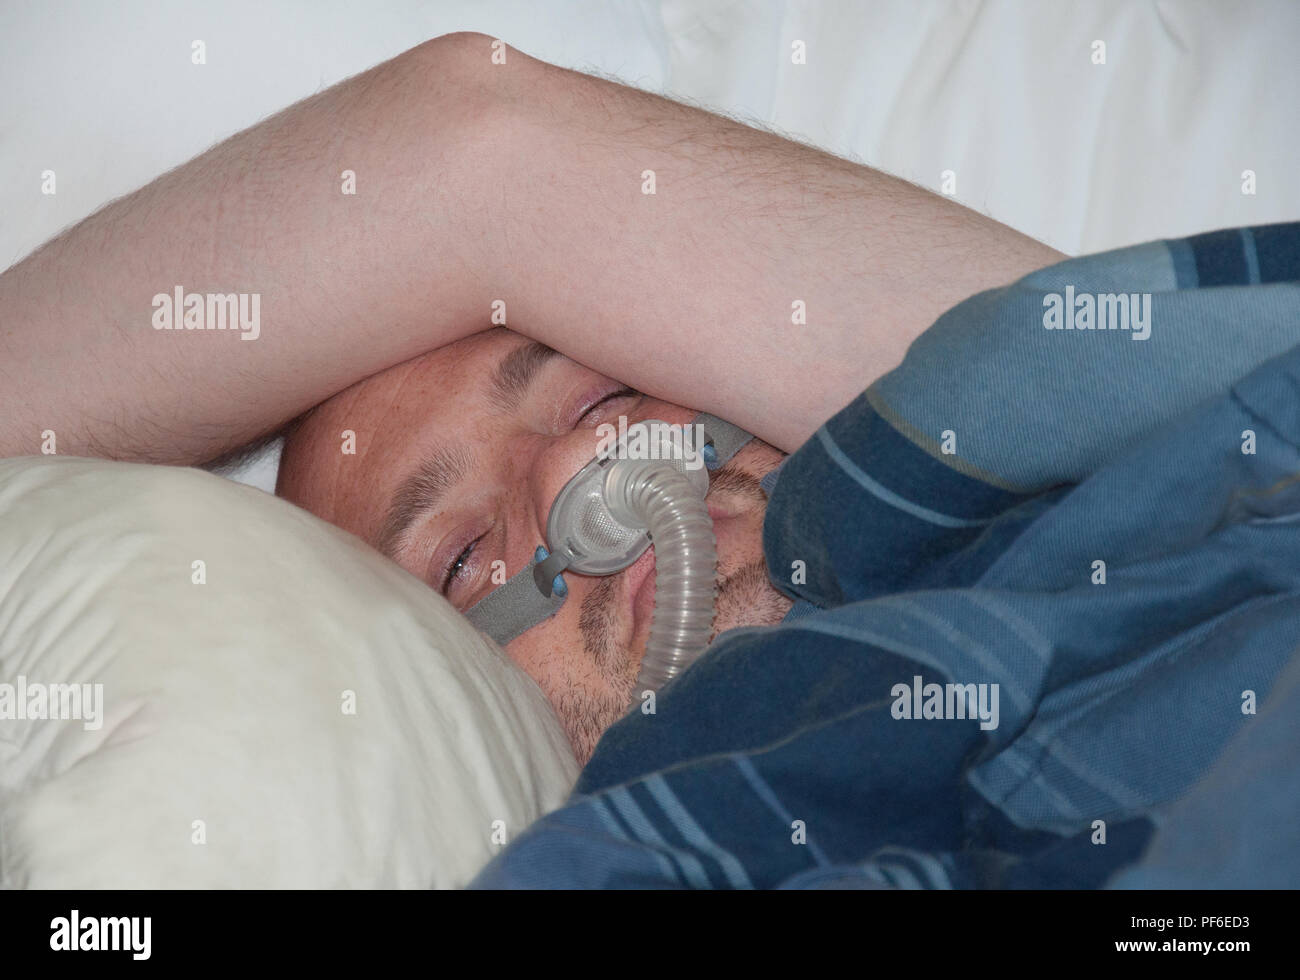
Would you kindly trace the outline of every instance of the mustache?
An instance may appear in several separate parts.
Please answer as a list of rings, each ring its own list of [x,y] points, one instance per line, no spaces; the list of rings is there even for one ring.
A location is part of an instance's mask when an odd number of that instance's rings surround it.
[[[758,503],[766,503],[767,495],[761,485],[760,479],[748,471],[739,467],[732,461],[710,474],[709,496],[715,493],[731,493],[748,498]]]
[[[618,576],[610,575],[602,578],[583,599],[580,607],[579,630],[582,637],[585,650],[597,667],[604,671],[618,654],[617,645],[614,639],[617,625],[616,608]]]

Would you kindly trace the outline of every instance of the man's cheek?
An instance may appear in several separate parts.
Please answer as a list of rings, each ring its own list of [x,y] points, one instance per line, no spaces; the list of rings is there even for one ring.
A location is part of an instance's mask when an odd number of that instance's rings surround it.
[[[582,647],[578,625],[580,602],[571,594],[558,613],[535,626],[506,645],[505,650],[512,660],[546,690],[569,672],[565,661],[579,653]]]
[[[531,676],[544,690],[548,690],[548,676],[547,662],[554,658],[546,654],[547,647],[541,640],[550,623],[541,624],[507,644],[504,649],[513,662]]]

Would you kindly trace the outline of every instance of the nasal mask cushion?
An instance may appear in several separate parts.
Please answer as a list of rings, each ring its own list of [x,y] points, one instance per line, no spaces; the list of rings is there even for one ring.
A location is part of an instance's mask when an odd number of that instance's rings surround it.
[[[708,490],[708,471],[720,467],[753,438],[749,433],[717,417],[700,413],[689,426],[673,426],[657,420],[647,420],[621,428],[616,441],[604,447],[565,484],[552,503],[547,522],[547,547],[539,547],[528,566],[465,612],[471,623],[502,646],[556,613],[568,596],[562,573],[567,570],[594,576],[610,575],[629,567],[652,544],[644,522],[625,504],[624,493],[635,463],[645,460],[670,465],[685,477],[702,499]],[[694,436],[702,431],[702,442]]]
[[[701,497],[707,493],[709,481],[700,450],[690,444],[690,435],[674,439],[667,423],[650,419],[628,428],[627,436],[587,463],[557,494],[548,516],[547,539],[552,554],[564,556],[567,569],[587,575],[603,576],[615,573],[633,564],[651,544],[645,524],[635,512],[620,504],[618,464],[636,461],[628,455],[628,441],[645,433],[640,459],[666,461],[690,480]],[[677,426],[678,434],[692,432]]]

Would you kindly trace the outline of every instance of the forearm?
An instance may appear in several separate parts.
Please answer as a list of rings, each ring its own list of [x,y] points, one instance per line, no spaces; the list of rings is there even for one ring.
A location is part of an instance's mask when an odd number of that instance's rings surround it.
[[[464,70],[464,36],[437,39],[272,117],[97,213],[0,276],[0,456],[38,453],[44,429],[56,432],[58,452],[182,463],[202,462],[266,432],[364,376],[488,326],[490,294],[482,277],[481,237],[472,220],[487,182],[482,162],[495,151],[490,80]],[[180,286],[188,293],[259,293],[260,325],[257,340],[244,342],[238,332],[154,328],[151,298]],[[342,194],[343,170],[356,173],[356,195]]]
[[[715,412],[790,451],[868,384],[900,361],[911,341],[949,307],[977,291],[1002,285],[1064,256],[952,201],[859,165],[655,96],[534,62],[519,69],[536,73],[512,119],[512,141],[530,148],[501,184],[506,197],[496,204],[513,218],[498,225],[509,285],[511,326],[611,376],[669,400]],[[806,325],[791,322],[795,300],[806,305]],[[654,171],[655,194],[643,194],[643,172]]]

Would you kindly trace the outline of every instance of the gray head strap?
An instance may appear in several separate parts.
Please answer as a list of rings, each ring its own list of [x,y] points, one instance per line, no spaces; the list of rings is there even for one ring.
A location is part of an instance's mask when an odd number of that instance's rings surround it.
[[[473,626],[503,646],[535,625],[556,613],[568,596],[558,569],[545,584],[545,590],[538,580],[540,569],[544,573],[552,559],[560,559],[558,555],[547,555],[544,549],[539,548],[533,559],[519,572],[470,608],[465,614]],[[555,588],[557,578],[560,588]]]
[[[702,452],[704,456],[707,469],[714,470],[725,464],[750,441],[754,438],[751,434],[735,425],[715,416],[705,413],[699,413],[691,423],[704,426],[705,446]]]
[[[567,563],[558,553],[551,555],[539,546],[533,559],[521,570],[464,613],[473,626],[503,646],[557,612],[568,595],[561,573]],[[726,463],[754,437],[748,432],[715,416],[701,413],[692,422],[703,426],[705,446],[701,450],[707,469],[714,470]]]

